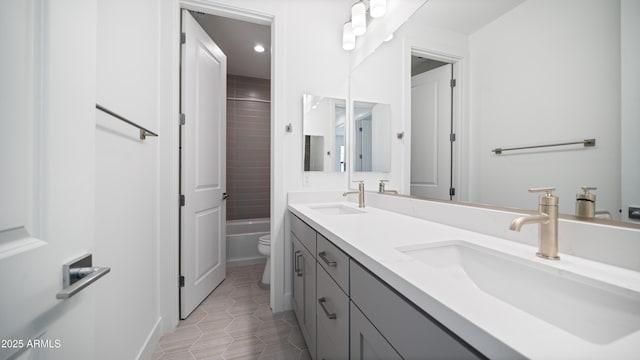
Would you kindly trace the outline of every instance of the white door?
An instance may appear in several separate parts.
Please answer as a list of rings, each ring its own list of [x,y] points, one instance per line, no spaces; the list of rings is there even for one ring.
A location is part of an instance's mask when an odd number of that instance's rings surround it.
[[[45,1],[33,0],[2,0],[0,4],[0,74],[0,216],[0,359],[95,359],[94,293],[99,281],[67,300],[57,300],[56,295],[63,289],[62,264],[94,250],[94,156],[96,64],[96,1],[80,0]]]
[[[184,276],[184,286],[180,288],[181,318],[186,318],[205,297],[223,281],[226,275],[226,244],[225,235],[226,209],[224,199],[226,188],[226,56],[188,12],[183,9],[182,16],[182,30],[186,35],[186,42],[182,46],[182,110],[185,116],[185,123],[181,131],[181,193],[184,197],[184,204],[181,208],[181,276]]]
[[[440,199],[449,199],[451,155],[450,143],[451,121],[451,89],[450,85],[452,64],[448,64],[412,77],[411,108],[411,180],[410,189],[411,195]]]

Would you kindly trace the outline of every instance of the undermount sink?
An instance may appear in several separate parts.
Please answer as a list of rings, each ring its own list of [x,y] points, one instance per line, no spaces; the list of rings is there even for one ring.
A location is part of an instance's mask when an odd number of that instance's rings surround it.
[[[358,214],[362,214],[367,212],[365,211],[354,208],[341,204],[330,204],[328,205],[321,205],[311,206],[311,210],[312,209],[326,215],[337,215]]]
[[[482,293],[526,312],[535,317],[585,340],[597,344],[607,344],[640,330],[640,293],[562,270],[558,268],[463,241],[455,240],[431,244],[396,248],[403,253],[425,264],[442,278],[450,282],[451,287],[464,287],[471,292]]]

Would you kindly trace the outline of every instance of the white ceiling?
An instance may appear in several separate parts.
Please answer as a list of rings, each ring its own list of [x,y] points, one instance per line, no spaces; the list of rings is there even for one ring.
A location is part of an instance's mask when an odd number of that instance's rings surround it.
[[[263,25],[207,14],[192,12],[194,17],[211,37],[221,48],[228,58],[227,67],[230,74],[269,79],[270,75],[270,26]],[[411,17],[411,21],[419,21],[429,25],[468,35],[473,33],[517,6],[527,0],[429,0]],[[254,52],[253,47],[257,44],[262,44],[266,50],[262,53]]]
[[[512,9],[524,2],[526,0],[429,0],[412,16],[411,21],[418,21],[431,26],[446,29],[461,34],[470,35]]]
[[[205,14],[196,12],[192,12],[193,16],[214,41],[223,51],[227,56],[227,72],[231,74],[266,79],[270,79],[270,64],[271,50],[270,37],[271,32],[269,26],[262,25],[218,16]],[[256,53],[253,48],[256,44],[261,44],[266,50],[262,53]]]

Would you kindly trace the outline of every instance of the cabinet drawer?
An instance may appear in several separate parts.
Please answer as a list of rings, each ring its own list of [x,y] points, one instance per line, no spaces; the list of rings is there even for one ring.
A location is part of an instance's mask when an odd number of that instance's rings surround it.
[[[482,357],[434,320],[423,313],[355,262],[351,261],[350,269],[351,299],[362,311],[371,322],[403,358],[408,359],[477,359]]]
[[[301,220],[296,216],[290,213],[291,225],[291,231],[311,253],[314,257],[316,253],[316,231]]]
[[[336,359],[347,359],[349,356],[349,299],[340,289],[323,268],[317,268],[317,302],[316,306],[317,322],[317,358],[329,360]]]
[[[349,257],[343,252],[320,234],[317,234],[317,254],[316,258],[319,264],[320,264],[347,295],[349,294]]]

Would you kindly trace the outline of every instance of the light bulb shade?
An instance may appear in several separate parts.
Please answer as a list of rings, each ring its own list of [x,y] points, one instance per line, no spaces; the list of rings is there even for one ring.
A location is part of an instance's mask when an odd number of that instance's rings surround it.
[[[370,13],[371,17],[376,18],[382,17],[386,12],[387,7],[386,6],[386,0],[371,0],[370,3]]]
[[[352,6],[351,11],[351,21],[352,25],[353,33],[357,36],[363,35],[366,31],[366,6],[361,0]]]
[[[355,47],[356,38],[355,35],[352,30],[352,23],[350,22],[346,22],[343,27],[342,42],[343,49],[349,51],[354,49]]]

